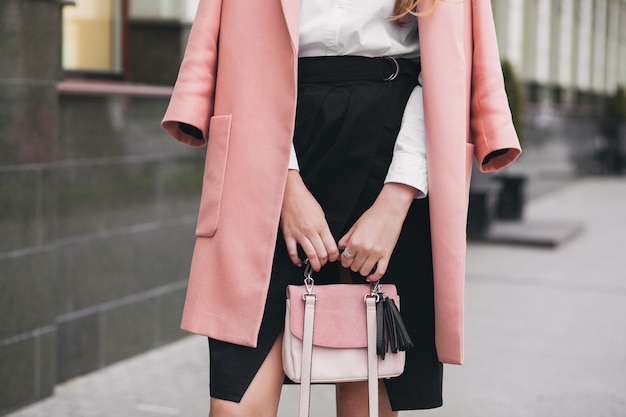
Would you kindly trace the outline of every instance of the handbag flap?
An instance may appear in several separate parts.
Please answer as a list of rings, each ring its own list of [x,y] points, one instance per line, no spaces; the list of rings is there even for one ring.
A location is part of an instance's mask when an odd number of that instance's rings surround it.
[[[313,344],[317,346],[341,348],[362,348],[367,347],[366,306],[364,298],[370,291],[370,284],[331,284],[327,285],[315,285],[312,292],[318,295],[315,305],[315,318],[313,330]],[[287,306],[290,317],[290,328],[293,335],[301,340],[303,336],[304,318],[304,303],[303,296],[306,292],[306,288],[302,286],[289,285],[287,289]],[[399,309],[399,299],[395,285],[391,284],[383,284],[382,287],[387,296],[394,300]]]

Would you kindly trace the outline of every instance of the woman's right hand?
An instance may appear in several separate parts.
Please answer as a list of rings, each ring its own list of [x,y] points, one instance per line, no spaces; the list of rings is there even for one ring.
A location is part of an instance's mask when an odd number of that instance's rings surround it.
[[[302,266],[302,260],[298,257],[297,245],[301,246],[313,269],[318,272],[327,261],[335,262],[339,256],[337,245],[331,233],[322,208],[307,188],[297,170],[289,170],[285,190],[282,207],[280,223],[290,260],[297,266]]]

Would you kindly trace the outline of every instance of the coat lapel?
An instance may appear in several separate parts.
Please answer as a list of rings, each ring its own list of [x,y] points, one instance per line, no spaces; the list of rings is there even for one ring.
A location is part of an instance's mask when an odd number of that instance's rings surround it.
[[[469,23],[464,20],[465,7],[469,1],[439,1],[431,14],[418,18],[422,64],[424,112],[428,154],[428,179],[434,279],[436,344],[439,360],[453,364],[462,362],[464,265],[465,261],[465,238],[467,169],[471,146],[467,145],[469,120],[469,81],[467,75],[471,66],[471,57],[467,53],[464,40],[466,27]],[[420,3],[426,11],[431,4],[430,0]]]
[[[293,49],[297,56],[299,41],[299,22],[300,4],[300,0],[281,0],[281,4],[284,16],[290,36],[291,41]]]

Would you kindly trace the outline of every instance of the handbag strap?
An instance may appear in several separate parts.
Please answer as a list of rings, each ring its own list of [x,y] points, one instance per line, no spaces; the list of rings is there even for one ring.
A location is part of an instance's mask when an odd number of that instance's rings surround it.
[[[315,303],[317,299],[317,295],[309,293],[303,295],[305,303],[303,339],[302,363],[301,378],[299,417],[308,417],[310,412],[310,396],[311,374],[312,365],[313,333],[314,321]]]
[[[377,295],[366,295],[365,297],[367,321],[367,336],[368,344],[367,348],[368,364],[368,385],[369,413],[370,417],[378,417],[378,360],[376,347],[377,342],[376,305]]]
[[[315,303],[318,296],[310,291],[303,295],[305,303],[303,339],[303,352],[301,376],[300,398],[299,417],[308,417],[310,412],[310,396],[313,342],[313,334],[315,310]],[[376,348],[376,306],[377,296],[369,294],[365,296],[367,325],[367,337],[368,379],[369,417],[378,417],[378,362]]]

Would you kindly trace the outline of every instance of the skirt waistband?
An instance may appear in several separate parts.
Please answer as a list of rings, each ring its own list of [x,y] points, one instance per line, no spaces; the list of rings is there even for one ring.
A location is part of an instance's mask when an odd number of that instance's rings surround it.
[[[418,76],[421,69],[419,58],[367,57],[361,56],[327,56],[322,57],[302,57],[298,59],[298,83],[356,81],[392,81],[400,75]]]

